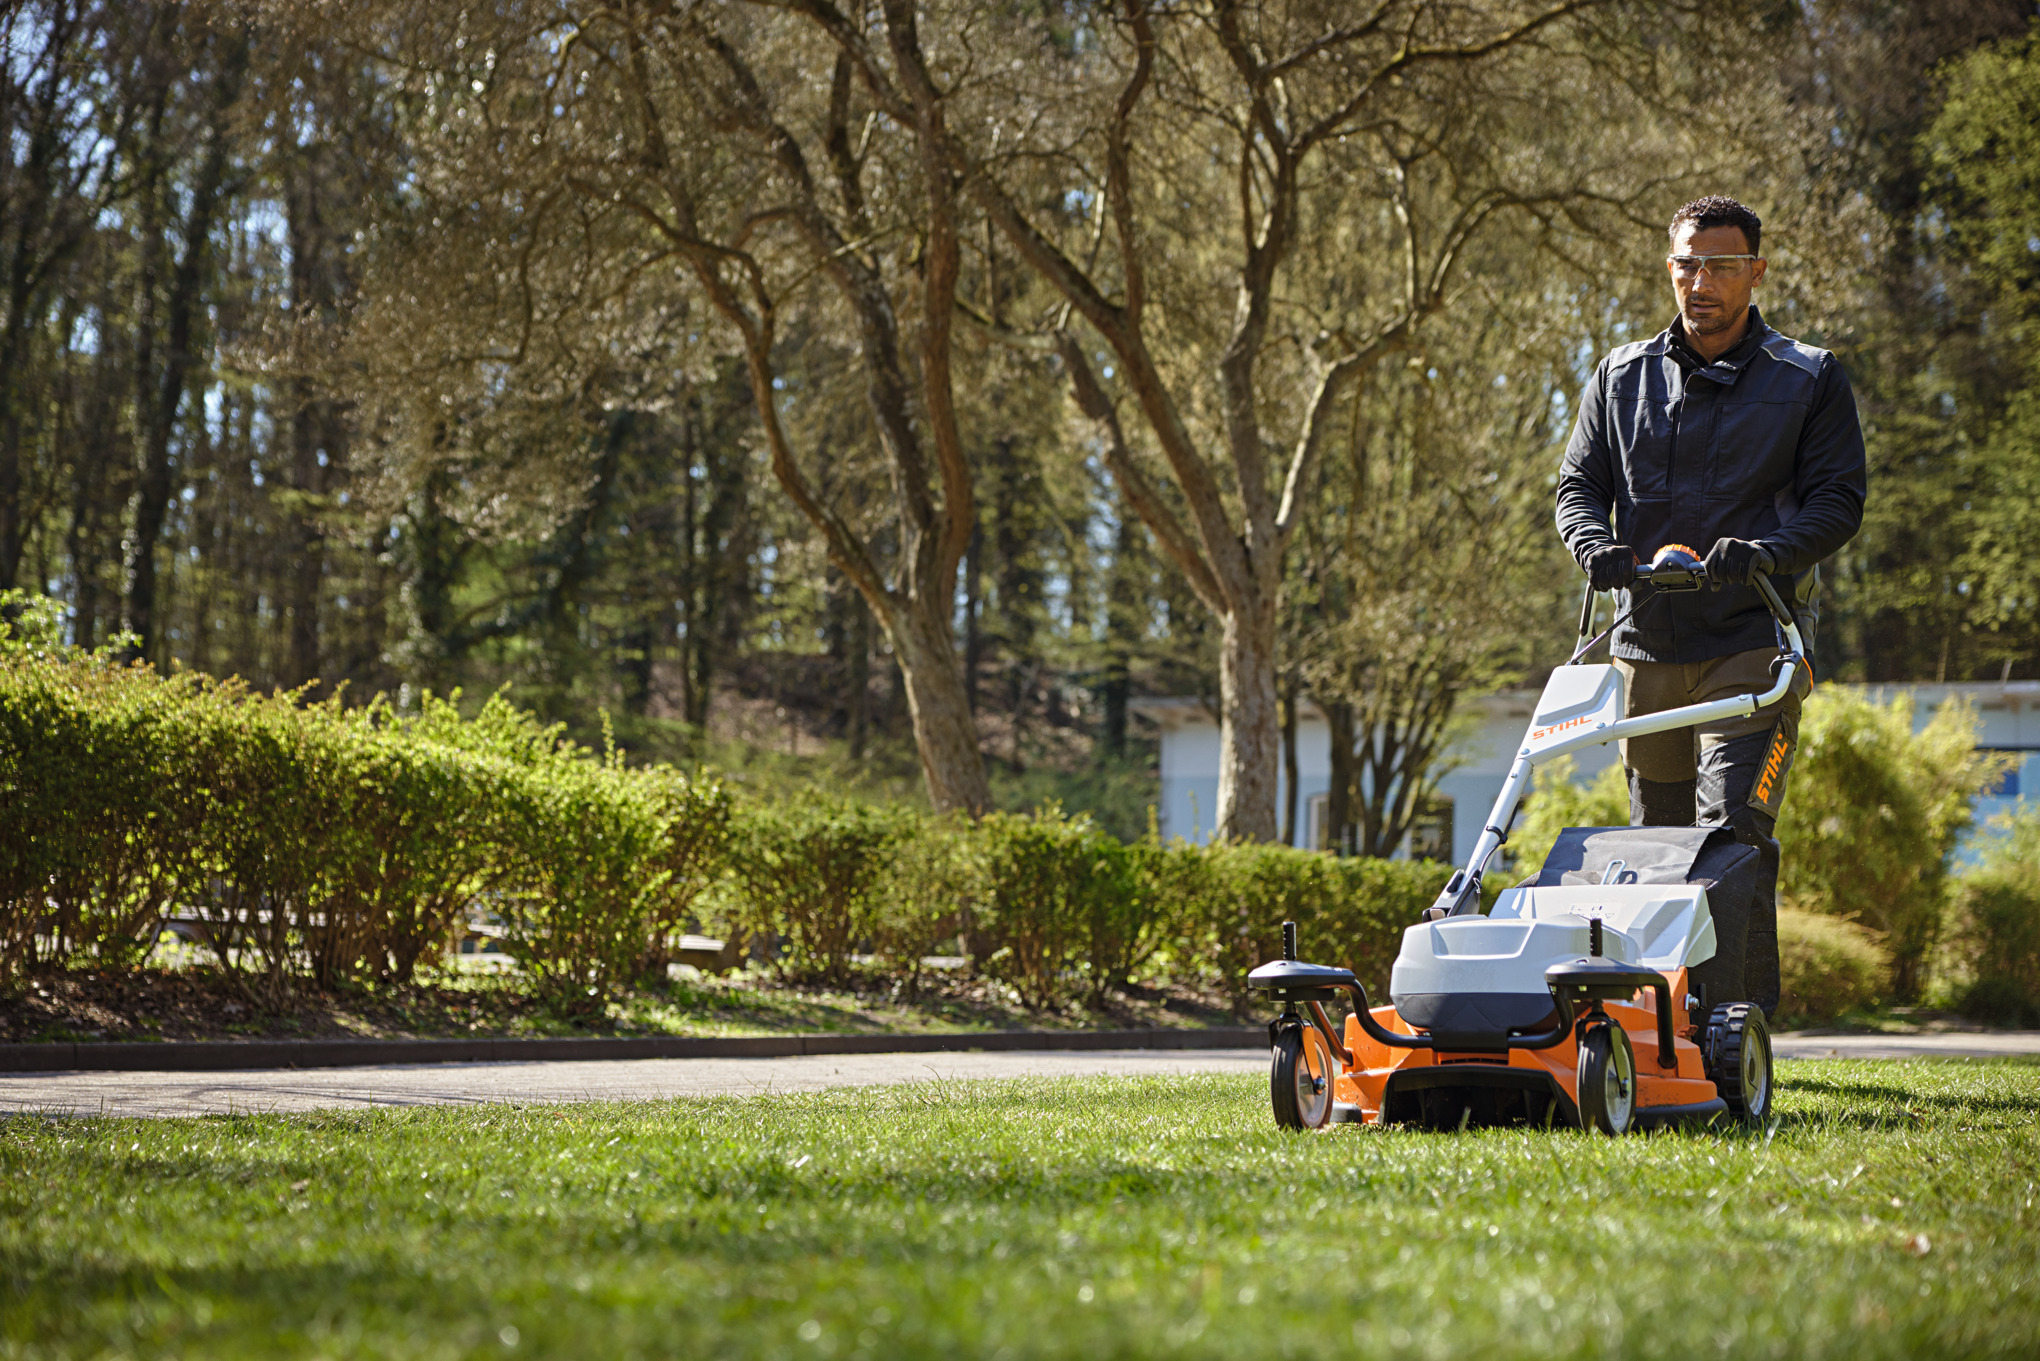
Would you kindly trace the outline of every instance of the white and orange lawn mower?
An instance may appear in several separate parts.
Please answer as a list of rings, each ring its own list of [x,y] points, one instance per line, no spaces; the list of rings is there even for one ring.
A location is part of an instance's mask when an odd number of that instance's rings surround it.
[[[1483,916],[1481,881],[1540,765],[1589,746],[1750,714],[1784,699],[1804,658],[1795,620],[1766,578],[1755,583],[1778,623],[1781,646],[1769,690],[1626,719],[1624,678],[1613,665],[1581,663],[1586,643],[1547,682],[1505,784],[1470,858],[1404,938],[1391,974],[1390,1005],[1375,1007],[1350,969],[1298,961],[1294,923],[1284,923],[1284,958],[1253,970],[1248,981],[1284,1008],[1271,1024],[1273,1108],[1279,1125],[1309,1130],[1340,1122],[1451,1127],[1520,1123],[1565,1125],[1619,1135],[1636,1128],[1723,1118],[1760,1123],[1770,1111],[1773,1089],[1772,1049],[1762,1009],[1743,1000],[1740,950],[1718,955],[1716,921],[1746,921],[1758,855],[1724,826],[1567,829],[1535,876],[1504,891]],[[1705,584],[1704,570],[1690,551],[1667,549],[1635,577],[1664,591],[1694,590]],[[1324,1008],[1349,993],[1355,1009],[1336,1027]],[[1583,641],[1593,612],[1590,592],[1580,628]]]

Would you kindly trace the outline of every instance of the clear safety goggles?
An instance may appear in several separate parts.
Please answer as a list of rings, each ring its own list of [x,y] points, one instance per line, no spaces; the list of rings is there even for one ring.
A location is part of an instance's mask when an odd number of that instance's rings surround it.
[[[1717,280],[1740,278],[1759,257],[1753,254],[1673,255],[1666,257],[1676,276],[1683,279],[1696,278],[1703,270]]]

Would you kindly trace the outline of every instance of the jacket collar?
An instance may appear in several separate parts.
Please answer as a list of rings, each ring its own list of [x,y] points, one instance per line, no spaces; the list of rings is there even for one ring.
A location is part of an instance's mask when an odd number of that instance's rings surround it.
[[[1724,384],[1732,384],[1745,366],[1775,333],[1763,320],[1757,305],[1753,301],[1749,308],[1749,323],[1744,335],[1731,349],[1710,363],[1705,362],[1686,344],[1683,320],[1675,316],[1670,325],[1649,343],[1649,352],[1657,356],[1669,356],[1689,373],[1697,373]]]

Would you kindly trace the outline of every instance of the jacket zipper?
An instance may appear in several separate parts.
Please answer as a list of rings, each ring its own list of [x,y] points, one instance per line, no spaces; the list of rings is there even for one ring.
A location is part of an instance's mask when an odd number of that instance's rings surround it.
[[[1672,429],[1668,449],[1666,494],[1673,497],[1677,496],[1676,481],[1676,466],[1677,448],[1683,420],[1683,409],[1687,394],[1687,385],[1683,368],[1675,360],[1673,367],[1679,373],[1680,391],[1672,406]]]

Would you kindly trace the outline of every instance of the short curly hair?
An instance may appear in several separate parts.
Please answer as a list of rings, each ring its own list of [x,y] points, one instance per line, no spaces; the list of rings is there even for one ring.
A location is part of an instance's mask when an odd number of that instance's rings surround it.
[[[1733,227],[1741,229],[1747,239],[1749,254],[1761,254],[1761,220],[1754,211],[1735,199],[1720,195],[1709,195],[1689,202],[1675,212],[1668,227],[1668,235],[1675,240],[1681,227],[1690,224],[1697,229],[1720,227]]]

